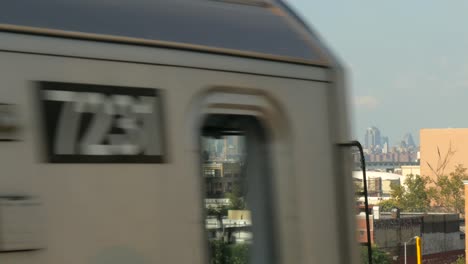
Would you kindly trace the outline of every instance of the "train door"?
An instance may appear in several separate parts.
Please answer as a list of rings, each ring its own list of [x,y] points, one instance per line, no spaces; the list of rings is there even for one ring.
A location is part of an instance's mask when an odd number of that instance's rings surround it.
[[[271,184],[272,184],[268,146],[269,140],[265,130],[259,120],[254,117],[245,115],[226,115],[210,114],[205,119],[202,129],[203,177],[205,184],[206,229],[208,242],[209,263],[276,263],[274,229],[275,231],[273,199]]]
[[[190,127],[199,132],[197,149],[191,147],[189,151],[195,155],[200,169],[198,180],[202,189],[199,196],[204,214],[199,225],[203,230],[205,248],[204,263],[344,263],[348,237],[348,217],[340,217],[347,205],[336,192],[337,186],[334,170],[338,168],[333,159],[334,135],[331,131],[329,102],[330,88],[329,83],[321,82],[218,73],[205,79],[203,86],[207,86],[206,80],[225,84],[225,86],[212,88],[199,93],[194,101],[197,106],[188,108],[189,120],[199,120]],[[196,84],[195,80],[209,73],[201,73],[195,77],[190,77],[190,84]]]
[[[211,90],[202,96],[198,113],[202,116],[198,125],[199,131],[199,149],[201,169],[200,178],[202,207],[204,217],[202,226],[205,251],[204,263],[282,263],[280,255],[288,254],[287,250],[283,250],[280,244],[281,230],[278,220],[282,214],[279,205],[277,176],[281,171],[279,164],[274,164],[275,155],[281,146],[277,127],[288,127],[274,124],[272,116],[276,116],[277,122],[283,122],[282,114],[264,94],[245,89],[233,89],[221,88]],[[288,186],[283,186],[285,191]]]

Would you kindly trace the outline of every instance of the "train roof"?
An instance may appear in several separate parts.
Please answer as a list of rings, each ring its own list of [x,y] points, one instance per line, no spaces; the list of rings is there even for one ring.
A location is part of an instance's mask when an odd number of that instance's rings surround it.
[[[187,48],[252,57],[260,57],[275,60],[288,61],[327,66],[331,63],[327,52],[317,37],[283,2],[270,0],[79,0],[43,0],[39,1],[28,0],[24,1],[4,1],[0,10],[0,31],[21,32],[89,39],[106,40],[138,44],[171,46],[175,48]]]

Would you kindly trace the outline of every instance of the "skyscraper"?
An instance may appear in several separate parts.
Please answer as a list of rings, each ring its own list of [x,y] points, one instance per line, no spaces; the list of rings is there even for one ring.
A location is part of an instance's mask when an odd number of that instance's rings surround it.
[[[382,153],[387,154],[389,152],[389,148],[388,141],[385,141],[383,142]]]
[[[407,133],[407,135],[406,133],[403,139],[406,144],[407,147],[414,147],[416,146],[412,136],[411,133]]]
[[[386,143],[388,146],[389,147],[390,147],[389,143],[389,139],[388,136],[382,136],[381,139],[381,144],[383,147]]]
[[[378,128],[374,127],[371,127],[366,130],[365,139],[365,148],[367,149],[371,149],[377,146],[381,146],[381,136],[380,131]]]

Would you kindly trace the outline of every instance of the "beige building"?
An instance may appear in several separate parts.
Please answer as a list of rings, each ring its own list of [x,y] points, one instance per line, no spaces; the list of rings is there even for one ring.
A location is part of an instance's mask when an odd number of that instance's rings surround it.
[[[404,178],[405,177],[409,175],[421,175],[421,169],[419,165],[409,165],[407,166],[401,166],[401,174]]]
[[[227,219],[234,220],[240,220],[251,221],[251,212],[248,210],[228,210],[228,214]]]
[[[447,129],[421,129],[420,132],[420,169],[421,175],[425,176],[434,177],[435,175],[431,167],[435,170],[438,170],[446,174],[452,172],[457,164],[461,164],[467,168],[468,168],[468,128],[456,128],[454,129],[451,128]],[[445,163],[444,160],[448,160]]]
[[[400,185],[401,183],[401,179],[397,178],[399,179],[383,179],[382,182],[382,196],[387,197],[391,196],[392,189],[391,188],[392,185]]]
[[[401,176],[402,174],[401,180],[401,184],[405,186],[406,186],[405,182],[408,175],[421,175],[421,169],[420,165],[409,165],[407,166],[401,166]]]
[[[401,176],[397,174],[390,173],[377,171],[366,171],[368,192],[369,198],[374,197],[389,197],[391,193],[391,185],[393,184],[400,185],[401,180]],[[358,186],[362,188],[363,184],[362,180],[363,176],[362,171],[353,171],[353,177]]]
[[[209,199],[214,199],[218,200],[224,198],[225,194],[232,191],[235,184],[241,180],[240,176],[242,168],[240,163],[236,162],[228,162],[218,163],[207,163],[203,164],[203,175],[205,179],[205,183],[206,197]]]

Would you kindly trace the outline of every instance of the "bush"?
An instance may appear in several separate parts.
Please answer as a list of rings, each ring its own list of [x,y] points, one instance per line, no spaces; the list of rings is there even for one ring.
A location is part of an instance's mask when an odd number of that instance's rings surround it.
[[[214,207],[210,206],[207,208],[206,209],[206,215],[211,216],[216,216],[219,218],[223,216],[227,216],[228,212],[228,208],[227,207],[223,205],[224,206]]]
[[[216,240],[210,242],[211,255],[210,264],[248,264],[249,260],[249,244],[229,244],[220,240]]]
[[[232,264],[247,264],[249,259],[249,245],[245,244],[235,244],[228,247],[229,254],[228,261],[227,263]]]
[[[459,256],[455,262],[452,262],[452,264],[465,264],[465,259],[463,255]]]
[[[384,251],[374,246],[372,248],[372,263],[377,264],[390,264],[391,260],[388,254]],[[368,264],[368,256],[367,247],[362,246],[364,247],[361,247],[361,262],[364,264]]]
[[[378,205],[379,206],[381,211],[384,212],[392,212],[390,211],[394,208],[398,208],[399,204],[394,200],[392,199],[388,199],[390,200],[385,200],[380,202]]]

